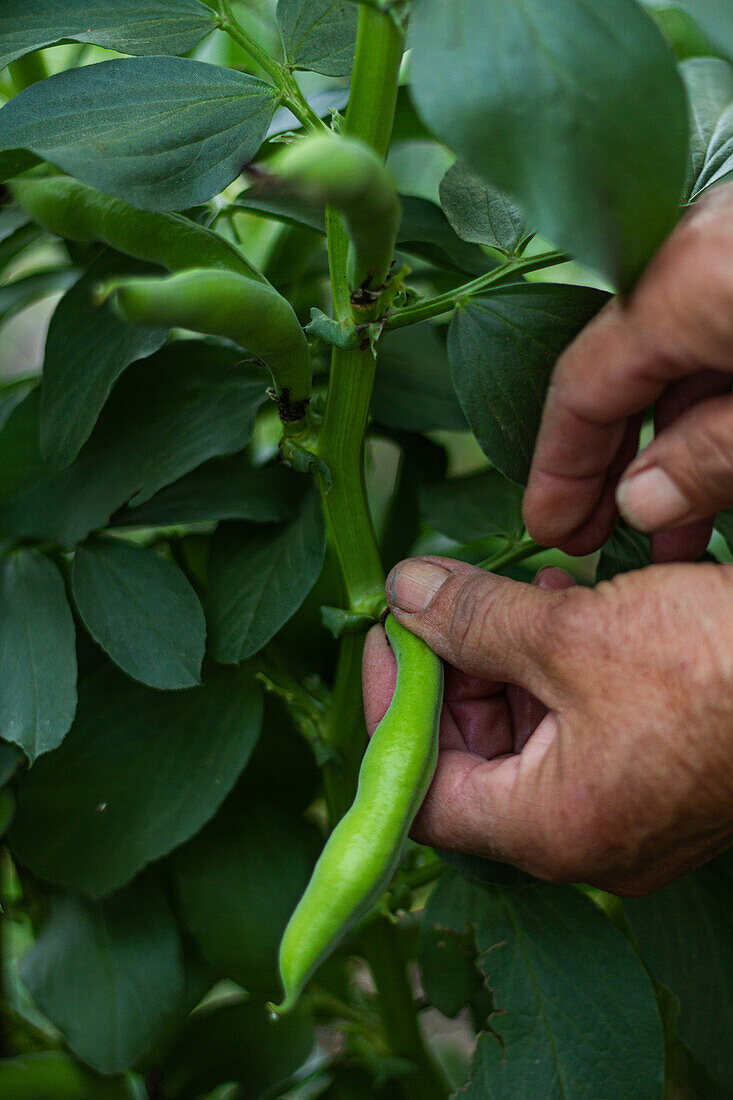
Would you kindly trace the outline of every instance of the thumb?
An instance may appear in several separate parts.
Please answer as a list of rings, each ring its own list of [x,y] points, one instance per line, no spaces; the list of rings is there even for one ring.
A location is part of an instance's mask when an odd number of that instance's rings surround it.
[[[683,414],[661,433],[628,468],[617,489],[617,501],[620,512],[630,525],[643,532],[657,532],[689,525],[708,518],[733,504],[733,397],[723,396],[704,401]]]
[[[551,706],[552,685],[549,666],[553,649],[555,611],[567,598],[567,592],[541,588],[494,575],[466,563],[447,558],[425,557],[400,562],[391,572],[387,582],[387,599],[397,620],[427,643],[433,651],[455,668],[480,679],[510,682],[525,687]]]

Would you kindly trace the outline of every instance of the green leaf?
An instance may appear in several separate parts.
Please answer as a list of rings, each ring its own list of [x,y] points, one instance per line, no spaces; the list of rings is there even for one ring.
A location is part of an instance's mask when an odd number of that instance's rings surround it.
[[[186,1100],[206,1094],[222,1082],[237,1082],[245,1090],[242,1094],[247,1100],[280,1095],[279,1086],[284,1085],[308,1058],[314,1043],[313,1024],[297,1011],[274,1020],[261,1004],[236,997],[230,998],[200,1009],[189,1017],[163,1067],[166,1083],[166,1096],[173,1100]]]
[[[386,336],[380,346],[371,408],[372,414],[378,422],[387,426],[417,432],[439,430],[466,431],[467,425],[453,386],[444,339],[437,328],[428,322],[397,330]]]
[[[278,798],[278,789],[256,792],[247,787],[235,791],[215,819],[196,837],[174,855],[173,864],[182,919],[205,957],[221,974],[238,982],[252,995],[262,1000],[275,998],[280,992],[277,962],[280,941],[286,925],[307,884],[320,848],[318,832]]]
[[[549,5],[543,0],[451,0],[418,0],[411,18],[413,99],[427,124],[483,179],[518,199],[532,227],[622,288],[628,289],[677,220],[686,167],[687,129],[683,87],[670,52],[653,21],[634,0],[606,0],[600,5],[581,0],[565,0]]]
[[[180,569],[154,552],[116,539],[106,539],[77,547],[72,572],[73,597],[83,622],[94,639],[124,672],[149,686],[168,690],[190,687],[199,683],[206,638],[206,623],[197,595]]]
[[[733,969],[733,852],[729,852],[645,898],[624,900],[624,909],[642,956],[655,978],[674,992],[680,999],[681,1009],[678,1026],[680,1036],[698,1060],[724,1084],[730,1080],[730,1043],[733,1032],[733,1003],[730,980]]]
[[[715,527],[723,536],[729,549],[733,554],[733,509],[718,513],[715,522]]]
[[[62,579],[56,567],[38,551],[24,548],[0,560],[0,726],[3,738],[19,746],[31,761],[58,746],[71,726],[76,707],[76,675],[75,630]]]
[[[146,210],[177,210],[204,202],[231,183],[256,154],[264,138],[278,102],[276,88],[253,76],[185,58],[159,57],[112,60],[65,71],[28,87],[0,109],[0,159],[0,178],[7,178],[35,158],[46,160],[88,184]]]
[[[464,273],[478,275],[494,268],[497,264],[477,246],[461,239],[450,224],[440,207],[427,199],[413,196],[401,197],[402,208],[402,222],[397,241],[397,247],[403,251],[423,258],[439,267]]]
[[[658,1100],[663,1090],[664,1052],[662,1030],[652,987],[641,963],[619,931],[592,902],[574,888],[537,884],[520,891],[482,885],[450,873],[444,875],[425,909],[425,926],[464,933],[474,929],[480,966],[494,994],[497,1011],[489,1020],[504,1045],[489,1030],[479,1035],[469,1083],[465,1091],[466,1100],[513,1100],[521,1096],[536,1096],[548,1100]]]
[[[522,212],[511,198],[483,181],[461,162],[456,162],[443,178],[440,187],[441,205],[453,229],[463,240],[496,248],[507,254],[517,254],[532,235],[532,231],[528,229]]]
[[[132,1085],[128,1080],[102,1078],[83,1067],[68,1055],[58,1051],[43,1052],[0,1060],[0,1095],[13,1100],[73,1100],[137,1100]]]
[[[72,465],[54,475],[43,463],[38,442],[39,390],[34,390],[12,413],[0,438],[0,530],[18,537],[49,539],[70,547],[106,524],[112,514],[125,503],[143,502],[211,457],[240,451],[251,438],[255,416],[266,397],[264,373],[242,361],[241,350],[211,341],[193,340],[172,342],[154,356],[130,366],[115,387],[88,442]]]
[[[113,518],[115,526],[162,526],[199,523],[230,519],[243,519],[258,523],[276,523],[290,518],[297,511],[297,499],[303,483],[288,469],[280,465],[253,468],[246,453],[229,457],[213,459],[156,494],[142,505],[124,509]]]
[[[262,713],[261,691],[251,677],[244,671],[221,672],[199,687],[173,693],[154,691],[106,669],[82,681],[77,719],[61,748],[35,764],[19,792],[18,810],[11,836],[17,858],[41,878],[97,898],[125,884],[146,865],[186,841],[214,815],[241,772],[259,735]]]
[[[342,0],[278,0],[277,14],[286,62],[293,68],[310,70],[329,76],[348,76],[351,72],[354,60],[358,17],[358,5]]]
[[[0,16],[0,69],[16,59],[32,51],[68,41],[93,44],[133,55],[183,54],[192,49],[216,27],[214,12],[196,0],[71,0],[5,0]]]
[[[646,5],[653,8],[675,8],[687,13],[696,21],[708,38],[733,60],[733,22],[729,0],[645,0]]]
[[[319,576],[325,552],[325,531],[320,503],[314,491],[306,491],[299,515],[287,525],[228,524],[220,528],[212,542],[208,614],[210,625],[212,654],[221,663],[236,663],[258,652],[291,617],[301,605]]]
[[[0,324],[27,306],[52,294],[66,290],[77,279],[77,273],[72,267],[56,267],[39,270],[0,286]]]
[[[460,542],[475,542],[490,536],[501,536],[511,539],[520,538],[524,529],[521,509],[522,491],[497,470],[491,469],[467,476],[453,478],[423,486],[421,490],[421,510],[426,521],[440,532]]]
[[[695,195],[701,188],[701,180],[718,122],[733,99],[733,67],[725,61],[716,58],[696,57],[683,62],[679,67],[687,89],[690,118],[690,150],[686,191],[688,197]]]
[[[8,265],[28,247],[41,237],[42,231],[38,226],[31,222],[21,225],[0,239],[0,270]]]
[[[457,309],[450,327],[448,349],[454,385],[466,417],[484,452],[499,470],[514,481],[526,483],[550,375],[558,356],[608,299],[604,293],[587,287],[540,283],[508,286],[489,297],[471,301]]]
[[[50,914],[34,946],[22,961],[21,976],[42,1012],[59,1028],[73,1052],[96,1070],[108,1074],[118,1073],[134,1064],[151,1048],[174,1018],[183,993],[184,969],[182,950],[175,919],[161,887],[153,878],[143,877],[119,893],[96,903],[77,896],[52,897]]]
[[[169,329],[128,325],[116,315],[109,304],[98,306],[93,303],[92,294],[96,285],[111,274],[138,274],[142,265],[113,254],[102,254],[60,301],[51,319],[45,345],[41,418],[41,450],[45,462],[53,468],[65,467],[74,459],[89,436],[116,380],[133,361],[149,356],[165,344]]]
[[[733,104],[729,104],[727,108],[721,113],[714,131],[711,137],[704,164],[696,181],[692,198],[696,199],[703,192],[714,185],[728,181],[733,175]]]
[[[596,572],[596,582],[610,579],[617,574],[643,568],[651,564],[650,537],[633,529],[620,520],[611,536],[602,549]]]

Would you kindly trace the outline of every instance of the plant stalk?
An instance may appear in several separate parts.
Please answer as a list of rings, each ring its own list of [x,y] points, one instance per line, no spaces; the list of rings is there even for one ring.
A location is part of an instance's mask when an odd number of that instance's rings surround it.
[[[522,542],[499,552],[480,563],[478,567],[484,570],[496,572],[511,565],[516,564],[547,549],[531,540],[523,540]]]
[[[463,301],[476,296],[496,286],[501,286],[520,275],[565,263],[570,257],[565,253],[558,251],[551,251],[531,257],[510,259],[499,267],[453,290],[395,312],[387,318],[383,331],[390,331],[441,315],[452,310]]]
[[[280,92],[281,101],[306,129],[313,131],[328,128],[310,106],[300,90],[290,70],[267,53],[244,29],[233,14],[230,0],[219,0],[220,14],[219,27],[230,36],[271,79]]]
[[[407,960],[403,951],[398,930],[383,918],[365,925],[361,934],[361,947],[371,969],[379,994],[378,1005],[385,1033],[392,1053],[413,1063],[416,1071],[398,1079],[406,1100],[446,1100],[448,1093],[440,1072],[433,1063],[427,1050],[417,1020],[416,1007],[407,971]]]

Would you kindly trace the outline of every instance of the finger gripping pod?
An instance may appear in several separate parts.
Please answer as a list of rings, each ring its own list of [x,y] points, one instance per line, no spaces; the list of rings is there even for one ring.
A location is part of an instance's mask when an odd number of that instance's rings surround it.
[[[387,279],[392,262],[401,218],[400,202],[391,176],[380,158],[369,146],[355,139],[336,135],[315,135],[303,138],[280,153],[272,162],[272,176],[266,176],[264,186],[270,186],[298,195],[314,204],[334,207],[342,215],[350,241],[347,276],[354,297],[374,295],[380,291]]]
[[[443,692],[443,670],[441,661],[422,641],[404,628],[390,615],[384,624],[398,664],[395,692],[388,710],[375,731],[363,759],[355,802],[332,832],[315,867],[308,886],[285,930],[278,958],[285,999],[272,1009],[281,1014],[292,1009],[309,977],[379,900],[399,864],[408,832],[432,780],[437,761],[439,724]]]

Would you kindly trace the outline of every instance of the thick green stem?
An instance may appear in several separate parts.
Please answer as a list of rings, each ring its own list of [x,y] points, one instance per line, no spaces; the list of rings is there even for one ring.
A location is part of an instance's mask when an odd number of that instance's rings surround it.
[[[435,317],[452,310],[462,301],[475,296],[493,287],[502,285],[523,274],[553,266],[566,262],[569,258],[567,254],[557,251],[552,251],[531,257],[510,259],[499,267],[453,290],[396,312],[388,318],[383,331],[389,331]]]
[[[318,453],[330,469],[333,481],[330,490],[322,478],[320,485],[324,510],[340,564],[349,605],[354,610],[370,607],[383,598],[384,573],[369,513],[364,474],[364,443],[376,363],[371,348],[352,350],[334,348],[325,414],[318,442]],[[382,156],[386,155],[392,130],[402,48],[401,35],[389,15],[369,7],[360,10],[356,57],[344,132],[369,144]],[[405,1078],[403,1090],[407,1100],[445,1100],[447,1093],[427,1053],[420,1034],[398,932],[382,920],[365,930],[365,953],[375,976],[385,1033],[392,1052],[415,1063],[417,1072]],[[363,640],[355,635],[343,637],[328,727],[329,742],[338,750],[341,764],[324,768],[327,802],[332,823],[339,818],[353,801],[365,739],[361,691],[361,656]],[[339,219],[329,210],[327,218],[329,255],[335,316],[341,321],[350,313],[350,292],[346,271],[348,240]]]
[[[448,1090],[439,1071],[432,1061],[424,1043],[419,1027],[414,999],[407,972],[407,961],[403,951],[398,930],[383,918],[365,925],[361,934],[361,945],[370,967],[379,993],[379,1009],[388,1043],[393,1054],[414,1063],[416,1071],[400,1078],[400,1086],[407,1100],[446,1100]]]
[[[520,543],[501,551],[489,558],[479,563],[479,568],[489,571],[498,571],[511,565],[515,564],[544,551],[543,547],[531,540],[525,540]]]

